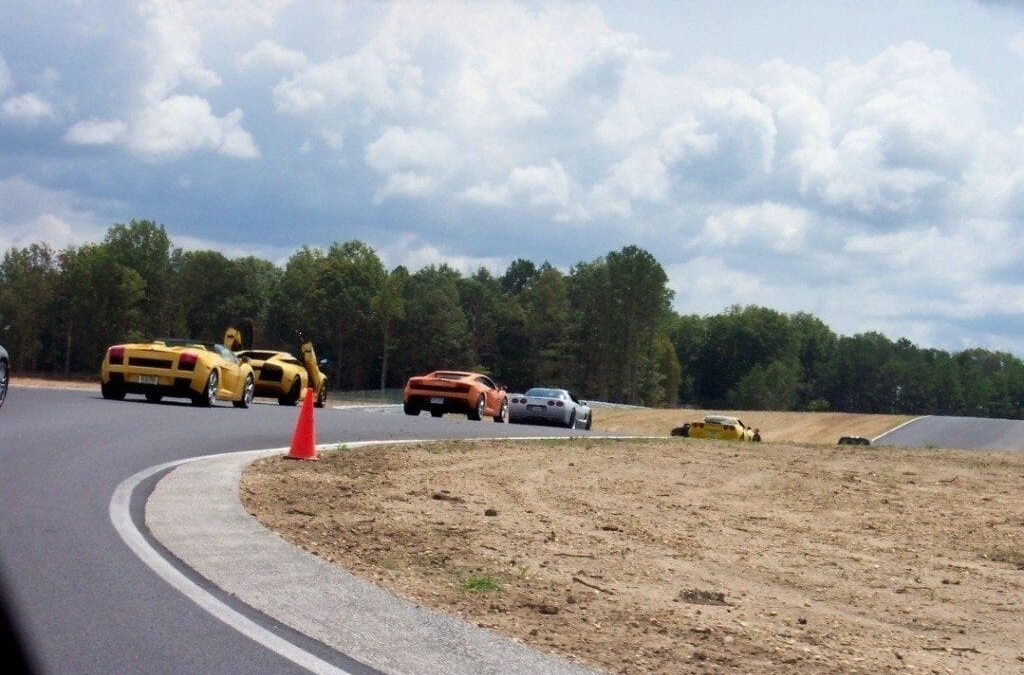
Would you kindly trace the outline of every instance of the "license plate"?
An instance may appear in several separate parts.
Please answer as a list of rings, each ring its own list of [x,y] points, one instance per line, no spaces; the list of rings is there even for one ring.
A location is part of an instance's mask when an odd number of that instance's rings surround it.
[[[434,405],[443,405],[444,403],[444,398],[442,397],[433,397],[430,399],[430,403]]]
[[[546,407],[543,405],[528,405],[527,408],[531,411],[536,411],[541,412],[545,411]]]
[[[158,376],[139,375],[139,384],[150,385],[158,385]]]

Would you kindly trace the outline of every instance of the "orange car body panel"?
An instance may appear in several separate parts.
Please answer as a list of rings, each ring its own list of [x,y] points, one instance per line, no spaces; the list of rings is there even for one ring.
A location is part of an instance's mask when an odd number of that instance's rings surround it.
[[[505,391],[487,386],[481,379],[491,381],[488,377],[479,373],[459,371],[435,371],[426,375],[413,377],[407,381],[403,397],[405,403],[415,400],[419,400],[424,409],[430,408],[432,401],[442,400],[447,408],[463,407],[467,410],[473,410],[481,395],[485,398],[485,415],[490,416],[498,415],[506,395]]]

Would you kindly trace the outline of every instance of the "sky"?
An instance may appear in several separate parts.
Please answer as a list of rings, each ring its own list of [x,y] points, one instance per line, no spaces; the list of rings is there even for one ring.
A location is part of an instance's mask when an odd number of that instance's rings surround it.
[[[670,2],[371,2],[260,0],[8,0],[0,12],[0,250],[42,241],[58,248],[101,239],[110,223],[147,218],[163,224],[177,246],[217,249],[230,256],[256,254],[283,264],[297,247],[359,239],[374,247],[389,267],[448,263],[466,272],[483,265],[499,275],[516,257],[549,262],[562,269],[634,243],[650,251],[665,266],[678,313],[712,314],[738,303],[814,313],[843,335],[872,330],[953,351],[974,347],[1024,352],[1024,1],[755,0]]]

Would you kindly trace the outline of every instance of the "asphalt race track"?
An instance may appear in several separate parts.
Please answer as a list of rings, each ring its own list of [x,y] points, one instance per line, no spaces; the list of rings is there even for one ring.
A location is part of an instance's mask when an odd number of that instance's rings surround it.
[[[98,392],[13,387],[0,414],[0,563],[4,601],[34,669],[42,673],[106,673],[307,672],[238,633],[168,586],[128,549],[111,524],[108,509],[114,491],[123,480],[144,469],[175,460],[218,453],[288,446],[299,409],[262,404],[245,411],[223,403],[211,409],[196,408],[183,401],[151,404],[136,396],[120,402],[102,400]],[[406,417],[398,410],[316,410],[317,443],[383,439],[411,439],[495,436],[545,436],[569,434],[567,429],[473,422],[457,418]],[[352,673],[374,672],[321,644],[271,620],[238,602],[179,565],[182,571],[233,608],[302,649]],[[130,509],[136,526],[145,532],[142,507],[158,476],[134,492]]]
[[[917,419],[904,426],[900,427],[873,440],[873,445],[886,445],[921,448],[932,447],[989,450],[1007,450],[1024,451],[1024,421],[1014,420],[961,417],[926,416]]]

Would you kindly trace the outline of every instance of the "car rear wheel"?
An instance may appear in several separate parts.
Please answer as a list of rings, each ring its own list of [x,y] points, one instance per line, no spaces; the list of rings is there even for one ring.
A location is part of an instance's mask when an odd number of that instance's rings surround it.
[[[443,410],[435,409],[431,409],[430,413],[432,417],[439,418],[443,416]]]
[[[104,383],[101,383],[101,393],[104,399],[113,400],[123,400],[125,397],[125,391],[123,387],[112,382],[108,382]]]
[[[566,426],[570,429],[576,429],[576,412],[574,409],[570,414],[569,419]]]
[[[593,416],[593,412],[591,411],[587,418],[587,420],[585,424],[584,429],[589,431],[592,427]]]
[[[467,418],[472,421],[478,421],[483,418],[485,410],[485,397],[481,394],[474,409],[467,413]]]
[[[292,384],[287,394],[278,398],[279,405],[286,406],[294,406],[299,399],[301,390],[301,384],[300,379],[297,375],[293,380]]]
[[[147,391],[145,395],[146,400],[151,403],[158,403],[163,399],[163,395],[158,392],[152,391]]]
[[[411,402],[408,401],[403,403],[403,410],[406,415],[414,416],[418,416],[421,411],[418,406]]]
[[[203,392],[193,396],[192,401],[194,405],[202,407],[208,407],[213,406],[216,400],[216,395],[219,379],[217,371],[213,370],[210,374],[205,385]]]
[[[326,382],[324,382],[320,387],[317,393],[315,401],[314,406],[318,408],[323,408],[327,397]]]
[[[252,404],[255,392],[255,383],[251,374],[246,377],[245,385],[243,389],[242,398],[238,401],[234,401],[233,405],[238,408],[249,408]]]
[[[509,412],[507,399],[504,399],[503,401],[498,415],[493,418],[494,422],[499,423],[506,423],[509,419]]]
[[[6,398],[9,387],[9,371],[8,362],[0,360],[0,406],[2,406]]]

